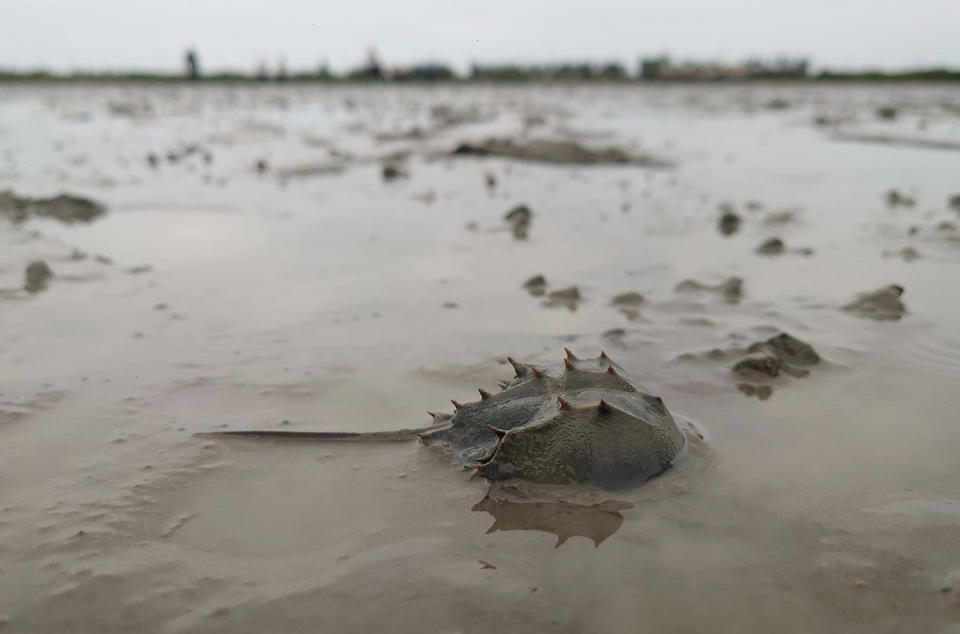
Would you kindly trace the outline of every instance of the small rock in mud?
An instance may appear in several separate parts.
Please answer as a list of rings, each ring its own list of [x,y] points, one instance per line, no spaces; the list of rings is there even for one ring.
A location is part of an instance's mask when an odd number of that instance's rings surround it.
[[[781,371],[794,376],[805,376],[808,371],[796,367],[816,364],[820,361],[820,357],[810,345],[795,338],[786,333],[781,333],[764,341],[751,344],[747,349],[748,355],[736,363],[732,369],[735,374],[742,376],[762,376],[775,377],[779,375]]]
[[[890,189],[886,195],[886,201],[888,206],[892,208],[899,207],[913,207],[915,204],[915,199],[904,194],[895,189]]]
[[[763,255],[779,255],[783,253],[785,249],[785,246],[782,240],[778,238],[770,238],[761,244],[756,250],[757,253]]]
[[[718,226],[719,230],[723,235],[728,236],[734,234],[739,230],[741,222],[741,217],[732,211],[726,211],[721,216],[718,222]]]
[[[722,282],[714,285],[705,284],[691,279],[684,280],[677,284],[675,288],[675,292],[697,292],[704,291],[721,293],[728,302],[736,302],[741,298],[743,290],[743,280],[738,277],[730,277]]]
[[[543,304],[548,307],[565,307],[570,309],[571,311],[576,309],[582,297],[577,286],[571,286],[564,288],[555,290],[547,293],[547,299]]]
[[[530,140],[519,142],[509,139],[494,139],[476,143],[462,143],[453,150],[452,155],[496,156],[543,162],[575,164],[599,164],[604,163],[641,165],[653,167],[670,167],[669,162],[650,156],[637,156],[631,155],[617,148],[590,149],[572,141]]]
[[[160,162],[160,157],[155,153],[152,152],[147,155],[147,161],[151,168],[155,168],[159,166]]]
[[[397,165],[388,163],[382,166],[382,177],[384,181],[391,181],[400,178],[405,178],[409,175]]]
[[[780,225],[792,223],[796,220],[796,210],[785,210],[787,211],[773,212],[768,214],[763,218],[763,223],[767,225]]]
[[[785,333],[781,333],[763,342],[755,343],[748,347],[749,352],[768,349],[773,351],[777,357],[792,365],[812,365],[820,362],[820,357],[810,345],[795,338]]]
[[[611,304],[619,309],[620,312],[630,320],[638,320],[640,317],[640,305],[644,303],[644,298],[642,294],[635,292],[627,292],[617,295],[612,299]]]
[[[612,328],[602,333],[602,338],[618,347],[625,347],[624,340],[627,334],[626,330],[622,328]]]
[[[957,227],[954,223],[947,221],[943,221],[937,224],[936,230],[942,232],[957,232]]]
[[[5,213],[13,222],[23,222],[31,216],[50,217],[65,223],[84,222],[89,222],[101,215],[105,212],[105,207],[99,203],[85,198],[64,194],[49,198],[39,198],[35,199],[19,196],[8,190],[0,193],[0,211]]]
[[[533,213],[526,205],[521,204],[515,207],[506,213],[504,218],[511,227],[513,235],[517,239],[525,239],[528,237],[529,227],[532,219]]]
[[[259,173],[263,174],[269,170],[269,166],[268,162],[264,159],[258,159],[255,164],[255,170]]]
[[[47,263],[41,260],[36,260],[28,264],[25,271],[25,278],[24,289],[30,293],[36,293],[46,289],[48,280],[53,276],[53,272]]]
[[[854,314],[860,317],[874,319],[880,321],[893,321],[901,319],[907,312],[906,307],[900,299],[905,290],[902,286],[892,284],[870,292],[861,294],[852,302],[842,307],[844,311]]]
[[[615,296],[611,303],[616,306],[623,307],[634,307],[638,306],[644,302],[644,296],[637,292],[627,292]]]
[[[898,108],[891,106],[885,106],[877,109],[876,112],[877,117],[884,120],[896,120],[898,113]]]
[[[572,286],[552,291],[548,294],[551,298],[567,300],[577,300],[581,299],[581,296],[577,286]]]
[[[533,276],[526,281],[523,286],[532,296],[541,296],[545,294],[547,285],[547,279],[541,274]]]
[[[960,212],[960,194],[956,194],[951,196],[948,200],[948,207]]]
[[[770,386],[761,384],[757,385],[746,383],[738,383],[737,386],[738,390],[749,397],[755,397],[762,401],[768,399],[772,394],[773,388]]]
[[[389,132],[379,133],[373,137],[380,142],[388,142],[406,140],[422,141],[427,138],[427,133],[418,126],[415,126],[405,130]],[[323,145],[327,143],[313,143],[313,145]]]
[[[447,104],[439,104],[432,107],[430,113],[431,118],[438,129],[448,128],[480,122],[488,117],[476,107],[464,108],[456,108]]]
[[[344,164],[337,162],[325,162],[321,163],[296,165],[279,168],[275,171],[277,177],[283,182],[296,179],[315,178],[313,177],[324,176],[342,173],[345,168]]]
[[[495,190],[497,185],[497,180],[495,175],[490,172],[485,173],[485,181],[487,189],[491,191]]]
[[[910,262],[921,257],[919,252],[912,247],[906,247],[897,251],[883,251],[883,257],[887,258],[892,257],[898,257],[906,262]]]

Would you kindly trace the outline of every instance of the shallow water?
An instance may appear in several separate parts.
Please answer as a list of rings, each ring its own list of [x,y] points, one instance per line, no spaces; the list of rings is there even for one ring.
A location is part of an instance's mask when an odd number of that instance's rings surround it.
[[[960,89],[950,86],[551,86],[547,87],[53,86],[5,86],[0,93],[0,188],[35,197],[66,191],[105,202],[108,214],[86,226],[38,220],[0,226],[0,529],[0,618],[10,632],[481,631],[960,632],[960,475],[957,389],[960,372],[960,241],[939,222],[960,223],[946,198],[960,192],[960,149],[857,141],[838,132],[960,142]],[[587,356],[602,348],[679,417],[704,432],[668,473],[632,491],[581,490],[485,504],[486,484],[450,468],[443,455],[413,443],[376,445],[211,440],[193,434],[221,429],[382,430],[423,425],[452,398],[466,402],[511,374],[504,357],[558,362],[564,345]],[[571,139],[670,159],[675,168],[545,165],[500,158],[444,157],[456,145],[492,135]],[[700,353],[746,345],[782,330],[812,344],[824,359],[804,378],[777,376],[766,400],[744,396],[728,366]],[[900,321],[875,323],[838,310],[858,294],[893,282],[904,286],[908,314]],[[555,289],[577,284],[583,301],[549,308],[521,287],[538,272]],[[745,280],[742,300],[673,291],[687,277],[714,284],[732,275]],[[42,294],[20,292],[25,264],[40,257],[57,275]],[[502,215],[522,202],[534,211],[528,240],[514,240]],[[383,182],[381,160],[406,151],[408,178]],[[724,238],[716,227],[723,201],[744,218],[738,233]],[[444,126],[429,113],[439,103],[465,110],[467,121]],[[609,304],[612,297],[634,290],[646,298],[630,315]],[[773,235],[787,243],[782,257],[759,257],[754,248]],[[333,164],[343,171],[287,179],[284,169]],[[428,132],[424,140],[377,141],[377,136],[415,127]],[[915,207],[888,208],[884,194],[893,188],[917,198]],[[191,143],[204,149],[171,163],[165,156]],[[921,253],[914,262],[882,255],[908,246]],[[878,121],[876,107],[897,105],[896,121]],[[785,209],[794,211],[791,223],[764,222]],[[787,109],[765,108],[775,97],[789,102]],[[546,122],[532,128],[523,121],[533,113]]]

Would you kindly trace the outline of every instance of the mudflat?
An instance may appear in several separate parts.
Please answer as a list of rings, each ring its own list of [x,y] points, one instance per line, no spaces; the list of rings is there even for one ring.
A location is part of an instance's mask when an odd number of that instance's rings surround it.
[[[960,215],[960,89],[954,86],[845,84],[440,86],[6,84],[0,92],[0,628],[13,632],[700,632],[960,632],[960,433],[957,387],[960,382]],[[506,357],[555,364],[566,347],[585,359],[607,352],[644,391],[660,397],[688,439],[664,474],[632,487],[491,485],[419,440],[363,443],[195,436],[223,430],[385,432],[429,426],[427,411],[449,411],[515,375]],[[876,114],[895,103],[896,119]]]

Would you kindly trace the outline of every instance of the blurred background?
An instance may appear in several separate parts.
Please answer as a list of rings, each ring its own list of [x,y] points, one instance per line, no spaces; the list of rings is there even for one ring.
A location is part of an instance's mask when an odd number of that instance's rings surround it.
[[[950,0],[888,4],[860,1],[488,2],[475,6],[444,2],[6,0],[0,4],[0,545],[0,629],[21,632],[510,631],[957,632],[960,615],[957,383],[960,378],[960,228],[960,3]],[[376,431],[421,427],[453,399],[467,403],[512,375],[507,355],[548,367],[559,364],[565,347],[590,358],[604,350],[685,426],[704,433],[663,477],[625,491],[582,490],[494,499],[484,484],[417,443],[338,445],[212,440],[195,433],[229,430]]]

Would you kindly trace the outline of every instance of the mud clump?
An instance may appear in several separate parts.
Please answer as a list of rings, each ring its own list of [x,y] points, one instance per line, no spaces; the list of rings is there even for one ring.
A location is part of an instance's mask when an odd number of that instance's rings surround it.
[[[887,193],[885,197],[888,206],[892,208],[901,207],[905,207],[909,208],[915,205],[915,199],[902,193],[895,189],[891,189]]]
[[[785,211],[773,212],[766,215],[763,220],[764,224],[769,226],[784,225],[792,223],[796,221],[797,211],[793,210],[783,210]]]
[[[809,366],[819,363],[820,357],[810,345],[795,338],[786,333],[781,333],[764,341],[751,344],[747,349],[748,355],[733,365],[732,371],[739,376],[752,377],[758,376],[775,377],[782,372],[795,376],[805,376],[809,372],[801,366]]]
[[[749,397],[755,397],[762,401],[769,399],[774,389],[768,385],[756,385],[748,383],[740,383],[736,385],[740,392]]]
[[[48,281],[53,277],[53,272],[47,263],[41,260],[36,260],[28,264],[25,271],[25,276],[24,289],[30,293],[37,293],[46,289]]]
[[[466,108],[456,108],[447,104],[439,104],[431,107],[430,116],[432,121],[437,129],[444,129],[482,122],[490,117],[482,112],[476,107]]]
[[[388,182],[402,178],[407,178],[408,176],[407,172],[400,167],[399,165],[391,163],[383,164],[381,173],[383,180]]]
[[[547,279],[541,274],[532,276],[522,285],[530,294],[532,296],[542,296],[546,293],[547,283]]]
[[[636,292],[626,292],[615,296],[611,301],[612,305],[620,307],[636,307],[642,304],[645,300],[644,296],[640,293]]]
[[[311,178],[339,174],[346,169],[344,164],[339,162],[327,162],[322,163],[295,165],[275,169],[276,176],[284,183],[290,180]],[[262,173],[258,165],[257,171]]]
[[[735,233],[739,230],[741,223],[741,217],[731,210],[728,210],[723,212],[718,222],[718,228],[721,234],[725,236],[729,236]]]
[[[582,296],[577,285],[567,287],[551,291],[547,294],[547,299],[542,304],[547,307],[565,307],[572,311],[576,310],[582,298]]]
[[[692,279],[684,280],[677,284],[674,290],[681,293],[710,292],[718,293],[724,297],[727,301],[733,303],[739,301],[743,293],[743,282],[742,278],[736,277],[731,277],[715,285],[705,284]]]
[[[514,237],[519,240],[528,238],[529,229],[533,216],[533,212],[525,205],[521,204],[511,209],[505,214],[504,219],[510,226]]]
[[[761,255],[765,255],[769,256],[780,255],[785,251],[785,244],[780,238],[770,238],[757,247],[756,252]]]
[[[17,223],[23,222],[32,216],[53,218],[62,222],[70,224],[77,222],[90,222],[107,211],[103,205],[92,200],[67,194],[63,194],[50,198],[31,198],[18,196],[10,190],[0,192],[0,212],[6,214],[8,218]]]
[[[611,301],[611,305],[615,307],[630,320],[637,320],[640,316],[640,307],[645,302],[645,298],[641,293],[635,292],[627,292],[616,295]]]
[[[904,292],[904,287],[892,284],[870,292],[861,294],[852,302],[842,307],[843,311],[856,315],[863,318],[868,318],[880,321],[895,321],[901,319],[907,312],[905,305],[900,299]]]
[[[891,106],[884,106],[876,109],[876,115],[879,119],[884,120],[891,121],[896,119],[898,115],[898,108]]]
[[[887,258],[894,257],[898,257],[906,262],[910,262],[920,258],[921,256],[919,252],[912,247],[905,247],[896,251],[890,251],[888,250],[883,252],[883,257]]]
[[[671,165],[666,161],[648,156],[637,156],[629,154],[618,148],[589,149],[573,141],[533,140],[519,142],[509,139],[490,139],[477,143],[462,143],[453,150],[452,156],[485,156],[502,157],[539,162],[573,164],[628,164],[655,167],[667,167]]]

